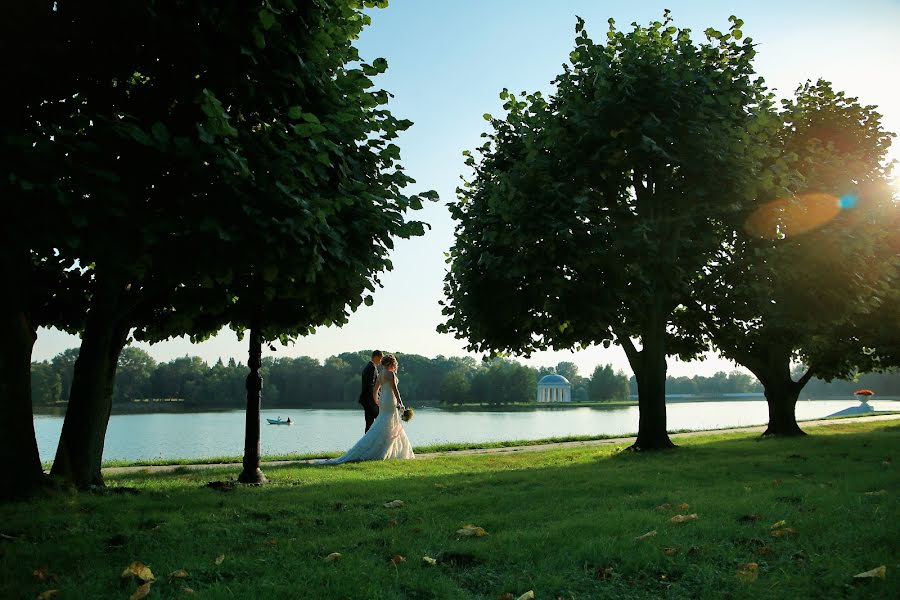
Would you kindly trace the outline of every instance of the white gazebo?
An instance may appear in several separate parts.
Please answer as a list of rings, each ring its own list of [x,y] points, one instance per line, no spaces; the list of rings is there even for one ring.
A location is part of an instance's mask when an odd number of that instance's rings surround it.
[[[537,402],[571,402],[571,383],[564,377],[557,374],[549,374],[540,379],[537,385]]]

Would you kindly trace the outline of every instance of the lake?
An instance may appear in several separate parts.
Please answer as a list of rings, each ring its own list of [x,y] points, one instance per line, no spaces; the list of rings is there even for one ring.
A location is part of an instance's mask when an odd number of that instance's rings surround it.
[[[504,411],[448,411],[436,408],[420,408],[405,428],[413,445],[453,442],[478,442],[563,436],[635,433],[638,427],[638,406],[610,408],[583,407]],[[109,423],[103,459],[197,458],[243,454],[244,411],[221,412],[112,415]],[[363,410],[314,409],[262,410],[262,453],[267,454],[342,450],[351,447],[364,432]],[[767,407],[764,400],[712,402],[676,402],[667,405],[668,429],[710,429],[764,424],[767,420]],[[34,423],[41,460],[53,460],[63,422],[62,416],[35,415]],[[860,403],[855,400],[798,401],[797,419],[821,418]],[[900,401],[870,401],[875,410],[900,411]],[[269,426],[264,419],[278,417],[294,419],[294,426]]]

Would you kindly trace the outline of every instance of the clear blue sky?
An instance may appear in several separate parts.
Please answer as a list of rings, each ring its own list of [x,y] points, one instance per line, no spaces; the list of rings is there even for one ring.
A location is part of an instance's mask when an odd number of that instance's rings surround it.
[[[414,190],[436,189],[443,199],[416,215],[433,226],[425,237],[398,243],[392,257],[395,270],[383,277],[384,288],[375,295],[375,306],[360,309],[343,329],[325,328],[287,348],[280,348],[275,356],[309,355],[320,359],[344,351],[375,347],[429,356],[463,354],[463,343],[434,331],[441,318],[439,307],[445,266],[443,254],[452,242],[453,226],[443,203],[453,198],[463,167],[461,152],[478,144],[485,128],[484,113],[501,114],[498,93],[504,86],[516,91],[550,90],[550,83],[573,47],[575,15],[583,17],[594,40],[602,40],[610,16],[624,29],[633,21],[644,24],[661,17],[665,7],[672,10],[676,26],[692,28],[697,40],[707,26],[726,30],[731,13],[745,20],[744,33],[758,43],[757,70],[780,95],[789,95],[802,80],[824,77],[865,103],[879,105],[888,131],[900,132],[900,34],[900,0],[736,2],[706,0],[689,2],[524,0],[391,0],[388,9],[373,11],[373,23],[357,44],[365,60],[386,57],[390,69],[377,83],[394,94],[390,107],[394,113],[416,123],[400,140],[404,165],[417,182]],[[246,347],[227,331],[197,346],[180,339],[147,348],[158,361],[191,353],[210,361],[231,356],[246,363]],[[538,365],[572,359],[587,376],[598,363],[611,363],[631,374],[623,351],[594,348],[578,353],[558,352],[537,354],[528,363]],[[34,360],[42,360],[78,343],[77,338],[55,331],[41,330],[35,349]],[[703,362],[683,363],[670,359],[669,372],[675,375],[711,374],[734,366],[712,356]]]

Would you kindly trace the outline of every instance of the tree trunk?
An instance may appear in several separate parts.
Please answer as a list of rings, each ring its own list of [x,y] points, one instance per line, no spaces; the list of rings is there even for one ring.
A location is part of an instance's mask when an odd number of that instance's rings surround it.
[[[800,428],[796,420],[795,409],[799,394],[811,375],[811,371],[799,382],[793,381],[790,370],[790,351],[782,348],[769,348],[764,360],[754,366],[752,370],[764,387],[764,392],[768,405],[769,419],[767,428],[762,436],[799,436],[806,435]]]
[[[764,385],[769,414],[769,419],[767,428],[763,436],[798,436],[807,435],[800,428],[796,420],[795,409],[800,389],[793,381],[789,379],[789,384]]]
[[[248,364],[250,371],[246,379],[247,400],[245,434],[245,447],[243,459],[243,469],[238,479],[240,483],[251,483],[256,484],[265,483],[266,479],[260,468],[260,420],[262,378],[259,372],[261,365],[261,345],[260,330],[257,325],[250,328],[249,339],[249,357]]]
[[[655,450],[675,447],[667,434],[666,419],[665,389],[667,372],[666,353],[666,330],[667,316],[664,312],[661,301],[657,301],[656,305],[652,307],[641,333],[642,348],[637,357],[637,364],[632,364],[638,387],[639,421],[638,435],[632,449],[637,450]]]
[[[111,411],[114,379],[119,356],[127,339],[129,328],[117,315],[117,293],[100,290],[92,301],[87,318],[79,354],[75,363],[70,394],[61,436],[51,473],[82,489],[92,486],[102,486],[101,465],[106,432]]]
[[[31,356],[36,334],[25,313],[8,306],[4,301],[0,340],[0,463],[4,470],[4,483],[0,487],[0,498],[27,497],[38,489],[44,479],[34,431],[30,377]]]

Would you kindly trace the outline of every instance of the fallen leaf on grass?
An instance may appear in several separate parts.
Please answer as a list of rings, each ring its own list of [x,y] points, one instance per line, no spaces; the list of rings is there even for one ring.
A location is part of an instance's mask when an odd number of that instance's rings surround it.
[[[533,590],[529,590],[520,596],[517,600],[532,600],[536,597]]]
[[[883,496],[888,494],[887,490],[882,489],[881,490],[865,492],[865,495],[870,496]]]
[[[755,581],[758,577],[759,567],[757,563],[752,562],[750,563],[745,563],[738,566],[737,577],[742,581],[748,583]]]
[[[594,575],[598,578],[602,580],[611,578],[614,574],[614,568],[611,566],[598,566],[594,571]]]
[[[794,528],[786,527],[771,531],[770,534],[773,537],[778,538],[787,536],[795,534],[796,530]]]
[[[699,553],[701,549],[697,546],[692,546],[688,549],[687,554],[690,555],[695,555]]]
[[[395,500],[382,504],[386,508],[399,508],[403,506],[404,506],[404,502],[401,500]]]
[[[502,600],[513,600],[516,596],[512,593],[506,592],[508,593],[504,593],[500,594],[499,599]]]
[[[153,582],[151,581],[141,585],[137,589],[129,598],[129,600],[140,600],[146,597],[150,593]]]
[[[422,559],[423,564],[430,566],[434,566],[437,564],[437,560],[431,557],[427,556],[423,556]]]
[[[397,554],[390,559],[391,564],[392,564],[396,567],[402,563],[406,562],[406,558],[401,555]]]
[[[855,578],[861,579],[868,578],[880,578],[884,579],[886,576],[886,566],[882,565],[872,570],[860,573],[853,576]]]
[[[332,552],[322,560],[325,562],[335,562],[341,559],[342,556],[341,553],[336,552]]]
[[[59,593],[59,589],[50,589],[52,590],[47,590],[43,592],[37,596],[37,600],[50,600],[56,597]]]
[[[270,539],[265,541],[266,544],[271,546],[275,546],[278,544],[278,540],[274,538]]]
[[[213,562],[217,565],[221,565],[225,559],[225,555],[223,554],[218,556],[217,556]]]
[[[56,575],[49,572],[49,567],[45,565],[33,570],[33,575],[36,580],[41,582],[49,580],[55,581],[58,579]]]
[[[755,513],[754,514],[744,515],[738,518],[737,521],[744,524],[756,522],[762,519],[761,514]]]
[[[778,538],[794,534],[796,531],[794,528],[786,527],[786,520],[780,520],[770,526],[770,535],[773,537]]]
[[[181,591],[187,594],[191,594],[195,593],[193,589],[189,587],[183,587]]]
[[[184,569],[178,569],[168,574],[168,578],[172,579],[173,578],[185,578],[189,577],[189,573]]]
[[[145,583],[156,580],[150,568],[139,561],[135,561],[126,567],[121,576],[123,578],[136,577]]]
[[[666,511],[671,509],[671,504],[669,503],[664,503],[656,507],[656,510],[662,511]]]
[[[673,556],[677,555],[678,551],[678,548],[672,547],[666,547],[662,550],[666,556]]]
[[[486,530],[481,527],[476,526],[471,524],[465,524],[462,529],[457,530],[456,534],[468,537],[481,537],[489,535]]]
[[[677,506],[678,510],[682,510],[685,511],[689,509],[689,504],[687,503],[682,503]]]
[[[670,522],[674,523],[679,524],[695,520],[699,518],[697,513],[693,513],[688,515],[676,515],[671,518]]]
[[[634,538],[636,541],[640,541],[657,535],[657,530],[653,530],[641,535]]]

